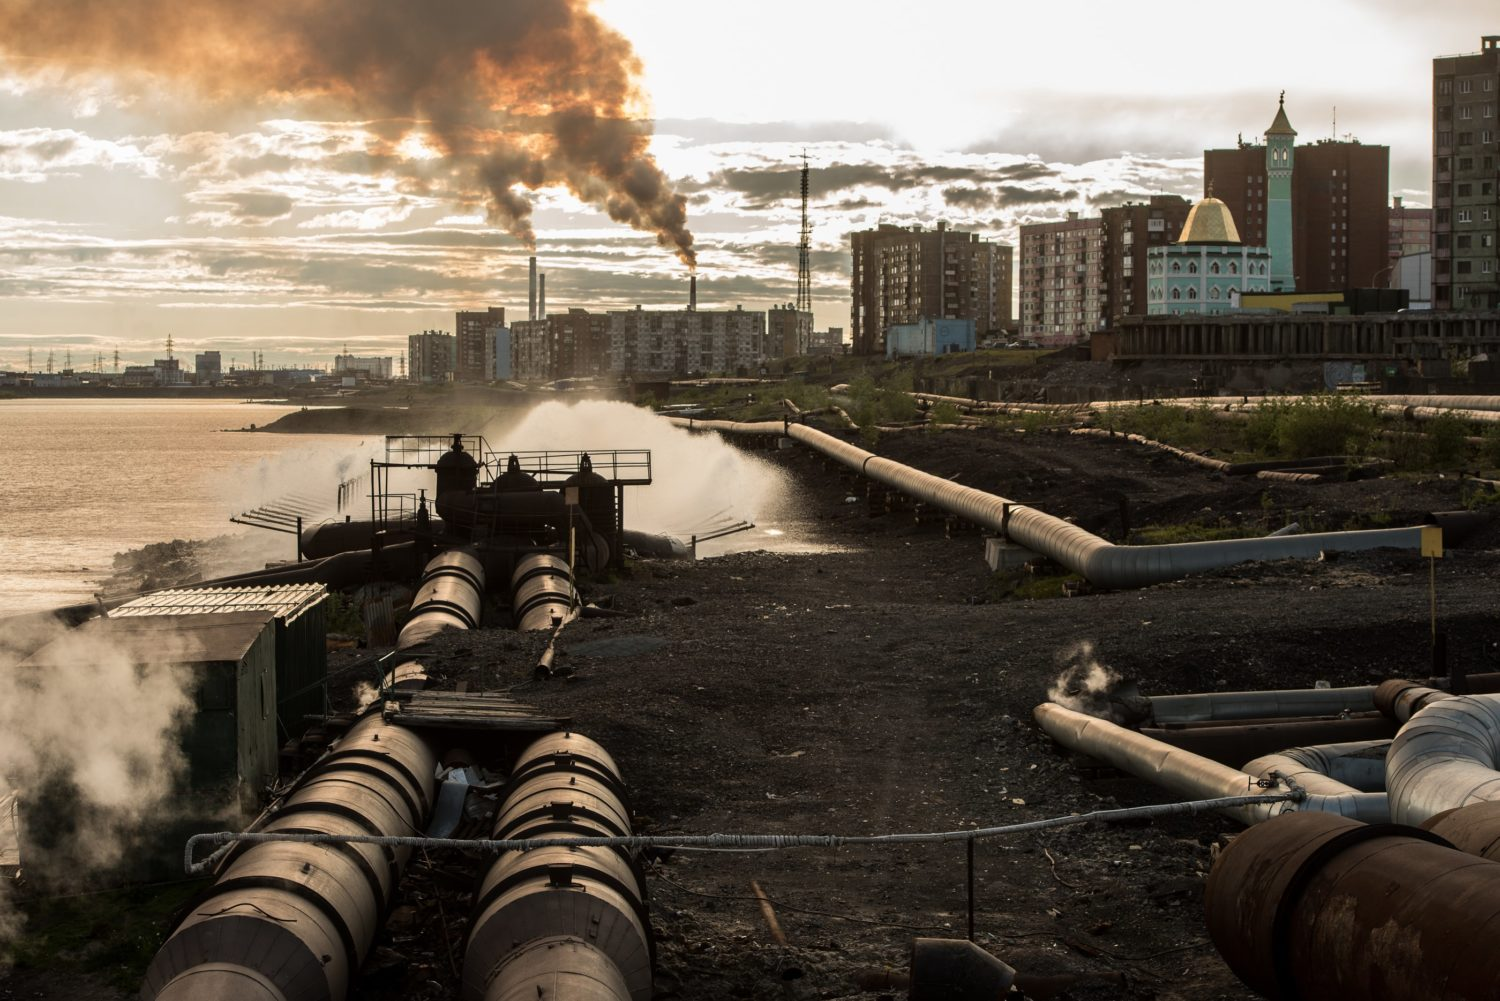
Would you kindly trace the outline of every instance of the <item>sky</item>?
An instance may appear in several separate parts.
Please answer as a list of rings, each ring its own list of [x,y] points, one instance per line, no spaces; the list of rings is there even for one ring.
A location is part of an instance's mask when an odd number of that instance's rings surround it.
[[[400,355],[408,334],[452,329],[454,310],[497,305],[525,318],[527,249],[524,229],[533,228],[549,309],[667,307],[686,303],[679,223],[659,214],[681,203],[696,254],[700,308],[762,309],[795,296],[799,156],[812,163],[813,296],[818,329],[848,330],[848,233],[882,223],[938,222],[1014,245],[1019,224],[1063,218],[1154,193],[1201,196],[1201,150],[1259,136],[1270,125],[1279,92],[1301,143],[1336,136],[1391,147],[1391,190],[1411,204],[1428,204],[1430,186],[1430,60],[1479,48],[1480,35],[1500,33],[1494,0],[1268,0],[1239,9],[1161,0],[1149,6],[1079,0],[1065,6],[1003,0],[450,0],[441,29],[458,38],[470,23],[499,34],[508,10],[574,6],[603,26],[579,57],[574,49],[531,69],[551,97],[512,83],[530,55],[481,39],[496,71],[470,94],[450,76],[438,79],[444,94],[465,90],[462,114],[494,117],[483,136],[510,152],[503,133],[551,99],[559,87],[601,90],[619,81],[609,74],[579,78],[570,68],[580,58],[611,61],[637,88],[620,106],[655,124],[623,175],[599,157],[497,176],[484,148],[455,156],[448,97],[397,116],[401,96],[324,88],[311,97],[304,66],[217,58],[222,39],[198,24],[203,67],[185,75],[170,47],[162,55],[135,41],[129,24],[107,43],[48,58],[45,42],[0,30],[0,369],[161,357],[170,334],[178,354],[220,349],[227,365],[263,351],[269,364],[327,366],[345,348],[354,354]],[[76,20],[93,8],[129,12],[137,0],[55,0]],[[421,44],[400,29],[373,43],[420,63]],[[37,0],[0,0],[0,26]],[[653,222],[621,203],[621,191],[640,202]],[[624,36],[617,49],[599,46],[598,37]],[[494,198],[520,200],[497,215]]]

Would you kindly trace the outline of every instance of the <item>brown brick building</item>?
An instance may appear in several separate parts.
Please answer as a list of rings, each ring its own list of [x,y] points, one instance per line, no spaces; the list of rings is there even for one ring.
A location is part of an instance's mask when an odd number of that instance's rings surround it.
[[[972,319],[979,337],[1002,328],[1011,322],[1011,275],[1014,249],[1007,245],[991,243],[974,234],[949,230],[943,221],[933,230],[882,225],[876,229],[852,234],[852,351],[857,354],[884,353],[885,330],[893,324],[914,323],[922,317]]]
[[[488,382],[494,377],[494,341],[491,329],[505,325],[505,311],[503,307],[489,307],[484,311],[460,311],[456,313],[455,336],[456,355],[454,376],[457,381],[472,382]]]
[[[1181,233],[1192,205],[1188,199],[1173,195],[1155,195],[1145,202],[1133,202],[1103,209],[1101,215],[1103,226],[1103,273],[1107,303],[1105,329],[1112,328],[1116,319],[1128,315],[1144,315],[1147,311],[1146,257],[1148,248],[1173,244]]]
[[[1500,309],[1500,175],[1500,110],[1500,35],[1483,36],[1479,53],[1433,59],[1433,307],[1437,309]]]
[[[1297,291],[1340,290],[1376,284],[1388,267],[1388,209],[1389,148],[1352,141],[1323,140],[1295,147],[1291,184],[1292,260]],[[1204,151],[1205,194],[1222,200],[1228,206],[1246,246],[1270,246],[1267,215],[1267,146],[1243,141],[1235,148]]]
[[[609,366],[610,324],[608,315],[571,307],[566,313],[552,313],[544,319],[516,322],[511,328],[512,371],[516,379],[539,381],[595,376],[604,373]]]

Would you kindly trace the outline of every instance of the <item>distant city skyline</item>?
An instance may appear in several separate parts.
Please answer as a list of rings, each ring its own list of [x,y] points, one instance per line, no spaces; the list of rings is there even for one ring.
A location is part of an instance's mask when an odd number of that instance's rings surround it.
[[[1391,148],[1391,193],[1414,205],[1430,204],[1432,58],[1477,49],[1480,35],[1500,31],[1491,0],[1409,7],[1384,0],[1261,3],[1240,22],[1180,0],[1150,8],[1093,2],[1057,9],[953,1],[926,5],[917,19],[897,3],[812,4],[767,0],[747,19],[740,8],[656,0],[600,0],[592,9],[633,44],[656,128],[650,151],[686,201],[699,256],[701,304],[763,309],[796,296],[798,154],[812,159],[813,293],[816,327],[849,327],[849,232],[885,223],[948,223],[1015,246],[1019,227],[1158,193],[1200,195],[1203,150],[1260,137],[1282,89],[1301,142],[1348,134]],[[24,365],[27,348],[134,362],[160,356],[169,333],[180,356],[213,349],[228,359],[263,350],[270,365],[327,365],[336,353],[400,355],[410,333],[451,327],[454,311],[498,306],[525,316],[527,248],[486,221],[483,206],[460,198],[420,123],[360,120],[305,102],[213,105],[131,78],[61,73],[22,54],[0,52],[0,368]],[[529,195],[551,309],[670,306],[687,301],[687,269],[649,235],[623,227],[561,188]]]

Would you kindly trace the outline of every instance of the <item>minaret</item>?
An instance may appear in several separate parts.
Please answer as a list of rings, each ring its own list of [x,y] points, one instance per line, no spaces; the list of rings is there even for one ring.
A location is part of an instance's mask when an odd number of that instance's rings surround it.
[[[1290,125],[1284,110],[1284,94],[1283,90],[1275,118],[1265,134],[1267,179],[1266,231],[1271,267],[1270,281],[1272,289],[1278,291],[1295,291],[1295,275],[1293,253],[1292,186],[1296,132]]]

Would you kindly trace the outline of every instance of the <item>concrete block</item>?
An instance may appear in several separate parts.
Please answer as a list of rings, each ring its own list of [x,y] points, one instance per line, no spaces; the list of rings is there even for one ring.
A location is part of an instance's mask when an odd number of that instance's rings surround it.
[[[986,537],[985,542],[985,559],[992,571],[1006,571],[1018,568],[1024,564],[1040,557],[1038,553],[1025,547],[1007,541],[998,537]]]

